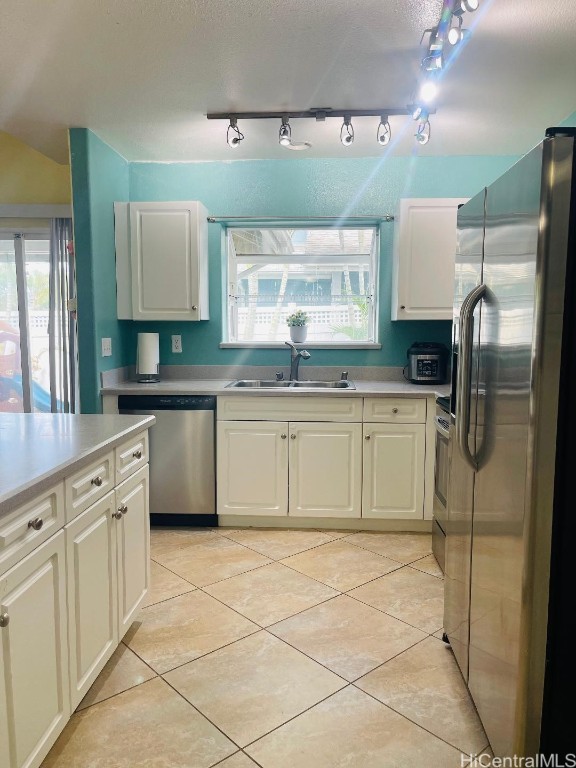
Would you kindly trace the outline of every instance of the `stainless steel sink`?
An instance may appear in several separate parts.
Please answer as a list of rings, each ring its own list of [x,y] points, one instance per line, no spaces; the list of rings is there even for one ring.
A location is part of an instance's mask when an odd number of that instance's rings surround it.
[[[237,380],[227,385],[227,388],[253,388],[270,389],[283,388],[306,389],[355,389],[355,385],[350,380],[324,381],[301,381],[253,380]]]
[[[302,381],[292,382],[292,386],[296,388],[315,388],[338,389],[355,389],[354,384],[348,380],[339,380],[335,381]]]
[[[226,386],[228,387],[243,388],[285,388],[291,386],[292,382],[288,381],[264,380],[238,380]]]

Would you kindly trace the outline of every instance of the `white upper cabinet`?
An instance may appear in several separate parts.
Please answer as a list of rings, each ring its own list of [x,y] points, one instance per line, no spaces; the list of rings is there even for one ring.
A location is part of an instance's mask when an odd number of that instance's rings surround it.
[[[119,319],[150,320],[205,320],[209,319],[208,304],[208,266],[207,211],[199,201],[183,202],[160,202],[114,203],[117,274],[117,303]]]
[[[392,320],[451,320],[453,308],[454,274],[457,216],[458,205],[467,202],[467,198],[420,198],[401,200],[395,223],[394,262],[392,296]]]

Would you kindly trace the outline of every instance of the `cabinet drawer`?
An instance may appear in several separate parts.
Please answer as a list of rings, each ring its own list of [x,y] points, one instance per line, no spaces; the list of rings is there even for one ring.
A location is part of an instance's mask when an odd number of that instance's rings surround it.
[[[364,409],[363,422],[402,423],[426,423],[426,400],[413,398],[364,398]]]
[[[0,519],[0,574],[10,568],[56,532],[65,523],[64,484],[60,483],[44,493]]]
[[[96,501],[101,498],[113,488],[115,483],[114,462],[114,452],[110,451],[99,459],[92,462],[65,480],[66,514],[66,521],[69,522],[85,509]]]
[[[217,397],[217,419],[229,421],[236,420],[267,421],[309,421],[360,422],[362,418],[362,399],[350,397],[308,397],[304,395],[290,396],[259,396],[247,396]]]
[[[148,433],[145,431],[131,438],[116,448],[115,455],[116,483],[121,482],[147,463],[149,459],[148,440]]]

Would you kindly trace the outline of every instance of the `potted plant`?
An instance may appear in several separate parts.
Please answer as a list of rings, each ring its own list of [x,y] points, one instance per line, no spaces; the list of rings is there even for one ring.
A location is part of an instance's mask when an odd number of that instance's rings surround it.
[[[305,312],[299,309],[294,312],[287,317],[286,321],[290,331],[291,340],[295,343],[301,343],[306,341],[308,316]]]

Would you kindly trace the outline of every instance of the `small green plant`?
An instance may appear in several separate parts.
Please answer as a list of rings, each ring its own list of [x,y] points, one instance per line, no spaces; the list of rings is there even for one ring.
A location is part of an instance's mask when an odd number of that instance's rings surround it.
[[[308,320],[308,316],[303,310],[297,310],[291,314],[287,317],[286,322],[289,327],[301,327],[306,326]]]

